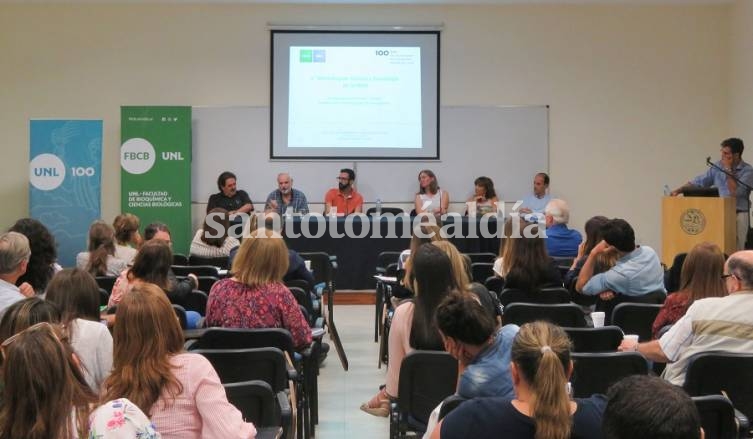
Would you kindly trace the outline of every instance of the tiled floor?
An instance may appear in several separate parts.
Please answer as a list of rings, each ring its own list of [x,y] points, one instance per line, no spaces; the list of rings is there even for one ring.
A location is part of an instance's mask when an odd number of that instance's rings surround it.
[[[349,361],[349,368],[347,372],[343,370],[333,346],[319,376],[319,423],[316,433],[319,439],[386,439],[389,435],[389,422],[387,418],[377,418],[359,410],[359,405],[373,396],[384,381],[386,368],[377,369],[378,346],[373,337],[374,305],[337,305],[334,311],[335,321]]]

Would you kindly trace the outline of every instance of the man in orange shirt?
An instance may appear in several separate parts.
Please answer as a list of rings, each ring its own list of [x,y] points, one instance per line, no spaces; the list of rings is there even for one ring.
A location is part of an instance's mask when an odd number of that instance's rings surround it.
[[[362,213],[363,197],[352,187],[355,180],[355,174],[353,170],[348,168],[340,169],[338,180],[338,188],[333,188],[328,191],[325,196],[325,208],[324,215],[329,215],[332,209],[336,209],[337,216],[349,215],[353,213]]]

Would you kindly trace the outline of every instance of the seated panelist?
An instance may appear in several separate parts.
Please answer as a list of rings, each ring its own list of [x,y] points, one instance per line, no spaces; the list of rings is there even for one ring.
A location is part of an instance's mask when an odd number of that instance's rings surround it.
[[[419,186],[419,191],[415,197],[415,213],[420,214],[425,212],[439,216],[447,213],[449,205],[449,196],[448,192],[440,188],[438,181],[435,175],[431,170],[426,169],[421,171],[418,176]]]
[[[278,188],[269,194],[266,200],[265,207],[265,213],[275,212],[281,216],[290,208],[293,213],[307,214],[309,210],[307,199],[304,193],[292,187],[293,181],[292,177],[287,173],[280,173],[277,177]]]
[[[339,187],[330,189],[325,195],[325,206],[324,215],[331,214],[332,209],[336,209],[336,213],[339,217],[362,212],[363,198],[353,187],[355,180],[355,172],[351,169],[345,168],[340,170],[340,174],[337,178]]]
[[[230,216],[232,221],[236,222],[233,217],[237,214],[243,213],[247,214],[253,211],[254,208],[250,198],[246,191],[237,189],[237,178],[232,172],[226,171],[218,176],[217,185],[220,192],[210,196],[207,206],[207,212],[219,207],[226,210]]]
[[[493,182],[489,177],[481,176],[474,181],[474,195],[468,199],[468,203],[475,203],[476,214],[481,216],[487,213],[496,212],[497,208],[498,198],[495,191]],[[468,204],[470,210],[471,209],[473,204]],[[469,210],[468,214],[472,214]]]

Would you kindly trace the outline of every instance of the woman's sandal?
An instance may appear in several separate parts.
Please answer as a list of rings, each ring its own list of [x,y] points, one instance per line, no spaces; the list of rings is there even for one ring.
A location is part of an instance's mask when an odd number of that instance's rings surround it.
[[[384,389],[382,389],[373,397],[367,402],[362,404],[360,407],[361,410],[372,415],[380,417],[388,417],[390,409],[390,400]]]

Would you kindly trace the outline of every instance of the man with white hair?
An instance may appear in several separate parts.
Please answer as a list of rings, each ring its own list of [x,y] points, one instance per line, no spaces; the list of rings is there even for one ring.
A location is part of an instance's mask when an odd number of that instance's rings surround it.
[[[29,242],[27,237],[20,233],[14,232],[0,233],[0,313],[14,303],[34,295],[34,291],[30,284],[24,283],[20,286],[16,286],[16,282],[26,271],[31,253]]]
[[[270,193],[267,198],[265,206],[265,213],[276,212],[281,217],[290,207],[293,213],[305,214],[309,212],[309,208],[306,197],[304,193],[292,187],[293,180],[288,173],[280,173],[277,177],[278,188]]]
[[[578,248],[582,240],[582,236],[578,231],[570,229],[566,226],[569,220],[569,208],[565,201],[558,199],[552,199],[547,204],[544,210],[546,228],[546,245],[549,256],[556,257],[576,257],[578,253]]]

